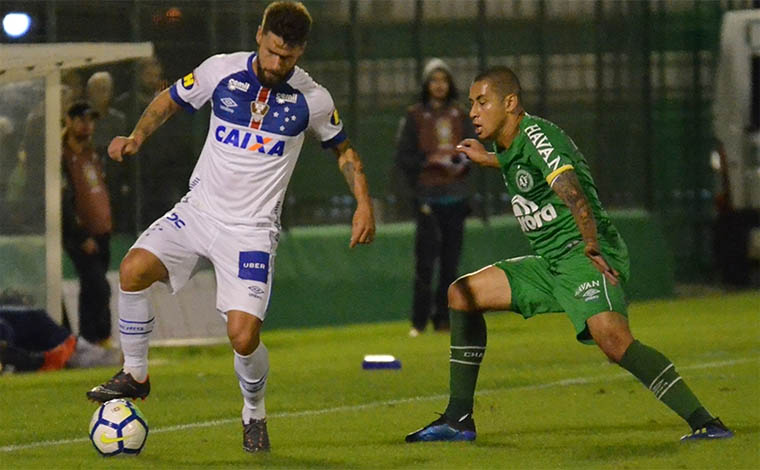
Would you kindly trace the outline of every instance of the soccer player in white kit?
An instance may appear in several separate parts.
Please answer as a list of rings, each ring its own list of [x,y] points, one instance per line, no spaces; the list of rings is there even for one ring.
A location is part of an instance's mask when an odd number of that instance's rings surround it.
[[[321,140],[323,146],[336,152],[339,167],[357,201],[349,246],[371,243],[375,233],[374,215],[362,162],[348,140],[330,94],[295,64],[303,53],[311,23],[310,14],[302,3],[273,2],[265,9],[263,20],[256,33],[257,51],[212,56],[160,94],[149,104],[130,136],[114,138],[108,149],[110,157],[120,162],[124,156],[137,153],[142,143],[181,107],[194,112],[210,100],[212,110],[207,138],[190,180],[188,193],[167,214],[153,223],[137,240],[120,265],[119,320],[121,346],[124,354],[124,368],[106,382],[87,392],[89,399],[102,402],[116,398],[145,398],[150,390],[147,367],[148,337],[155,323],[146,290],[157,281],[165,282],[174,293],[183,286],[205,258],[214,265],[217,284],[216,309],[226,318],[228,335],[234,351],[234,367],[243,396],[243,445],[246,452],[269,451],[264,398],[269,363],[267,350],[259,337],[270,297],[282,206],[287,186],[308,129]]]

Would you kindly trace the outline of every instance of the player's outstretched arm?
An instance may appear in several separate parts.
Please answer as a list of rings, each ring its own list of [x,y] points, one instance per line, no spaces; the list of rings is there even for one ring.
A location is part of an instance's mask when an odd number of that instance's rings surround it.
[[[559,174],[551,184],[552,188],[569,208],[572,214],[585,243],[585,254],[592,262],[595,267],[615,286],[618,282],[618,272],[609,265],[602,255],[598,241],[596,224],[590,204],[581,187],[576,174],[573,170],[568,170]]]
[[[353,248],[356,244],[368,244],[373,241],[375,233],[375,223],[372,204],[367,183],[366,177],[363,171],[363,166],[358,154],[347,139],[337,146],[334,150],[338,158],[338,165],[357,201],[357,207],[352,220],[352,233],[349,247]]]
[[[171,97],[168,89],[166,89],[155,97],[145,110],[135,127],[130,136],[118,136],[113,139],[109,145],[108,149],[108,153],[111,159],[121,162],[123,160],[123,156],[135,154],[146,139],[175,113],[180,107]]]
[[[481,142],[475,139],[469,138],[461,141],[457,146],[457,150],[465,154],[472,161],[480,166],[499,168],[500,166],[498,160],[495,154],[487,151]]]

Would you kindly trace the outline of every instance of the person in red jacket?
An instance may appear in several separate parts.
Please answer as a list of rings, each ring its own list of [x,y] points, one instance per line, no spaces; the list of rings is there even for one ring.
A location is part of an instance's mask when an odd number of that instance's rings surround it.
[[[424,67],[421,100],[409,108],[405,117],[401,120],[397,142],[396,164],[403,171],[414,194],[414,204],[416,215],[414,298],[412,307],[410,336],[415,337],[425,330],[430,319],[435,330],[449,331],[449,310],[447,304],[447,288],[456,279],[463,238],[464,221],[470,210],[468,176],[469,160],[456,149],[457,142],[476,135],[467,114],[456,104],[458,93],[449,67],[442,59],[433,58]],[[436,261],[439,268],[438,285],[434,293],[432,286]]]
[[[79,307],[79,331],[81,336],[91,343],[107,345],[111,335],[110,288],[106,276],[110,260],[110,234],[112,229],[110,201],[102,161],[94,150],[93,137],[97,112],[87,101],[76,101],[65,112],[65,128],[62,139],[62,160],[64,180],[62,203],[63,220],[62,224],[64,249],[74,264],[80,280]]]

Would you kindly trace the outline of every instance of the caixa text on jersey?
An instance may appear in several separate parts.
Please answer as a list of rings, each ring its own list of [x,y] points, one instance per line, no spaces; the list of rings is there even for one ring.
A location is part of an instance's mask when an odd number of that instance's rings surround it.
[[[286,142],[244,130],[242,131],[234,128],[230,129],[223,125],[219,125],[215,131],[215,137],[217,141],[223,144],[232,146],[250,151],[273,156],[283,156]]]

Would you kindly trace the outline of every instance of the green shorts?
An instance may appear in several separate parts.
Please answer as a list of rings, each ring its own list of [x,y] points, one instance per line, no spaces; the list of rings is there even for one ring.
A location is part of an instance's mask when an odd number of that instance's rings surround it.
[[[494,265],[505,271],[511,287],[512,309],[527,319],[537,314],[556,312],[565,312],[572,322],[576,332],[576,340],[586,344],[594,344],[586,324],[587,319],[600,312],[611,311],[617,312],[627,317],[627,308],[623,286],[629,275],[629,262],[627,248],[622,239],[615,233],[611,244],[600,240],[603,254],[608,263],[619,272],[621,282],[616,286],[611,285],[584,254],[584,244],[580,244],[569,253],[561,258],[550,262],[539,256],[526,256],[499,261]]]

